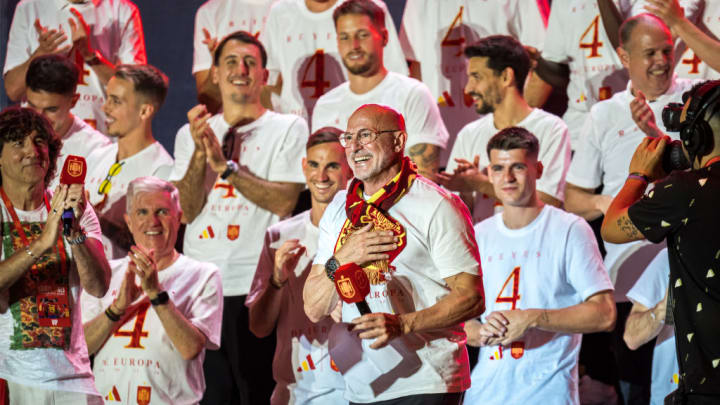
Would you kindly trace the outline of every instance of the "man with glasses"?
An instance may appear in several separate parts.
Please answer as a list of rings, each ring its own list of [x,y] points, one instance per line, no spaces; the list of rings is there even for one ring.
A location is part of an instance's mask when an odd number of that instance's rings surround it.
[[[149,175],[165,179],[169,176],[174,160],[152,134],[152,120],[163,103],[167,93],[168,83],[167,77],[156,68],[150,65],[120,65],[107,85],[107,98],[103,108],[107,118],[107,135],[118,140],[117,142],[96,150],[88,159],[92,164],[89,168],[86,184],[92,203],[99,218],[103,234],[103,245],[108,259],[117,259],[126,255],[132,243],[131,235],[127,229],[123,216],[126,211],[125,197],[129,183],[136,178]]]
[[[459,198],[420,175],[411,160],[404,155],[407,134],[403,116],[388,107],[371,104],[360,107],[350,118],[346,134],[340,135],[346,158],[355,175],[346,192],[340,191],[328,206],[319,224],[318,250],[303,292],[304,309],[310,320],[317,322],[337,307],[339,300],[334,281],[335,277],[362,271],[368,276],[370,292],[364,298],[372,313],[362,315],[356,305],[342,303],[342,318],[353,330],[342,339],[332,332],[329,343],[332,358],[344,374],[346,387],[345,396],[351,403],[435,404],[461,404],[463,392],[470,386],[470,373],[462,322],[482,314],[484,307],[480,260],[468,210]],[[378,365],[378,356],[389,359],[399,354],[402,359],[399,363]],[[333,352],[340,344],[344,349]],[[354,347],[362,354],[348,349]]]
[[[176,164],[170,177],[179,189],[185,224],[184,254],[199,260],[212,262],[220,268],[224,294],[223,326],[220,350],[208,352],[205,362],[207,388],[203,402],[210,404],[241,403],[253,404],[268,403],[273,387],[271,364],[274,350],[274,339],[256,339],[248,329],[248,311],[244,304],[258,262],[266,229],[292,213],[305,180],[301,169],[308,133],[307,122],[295,115],[276,113],[265,109],[260,102],[260,95],[268,77],[265,48],[253,35],[239,30],[227,36],[218,44],[214,57],[213,81],[219,85],[224,112],[212,116],[205,105],[198,105],[188,112],[189,123],[178,131],[175,147]]]

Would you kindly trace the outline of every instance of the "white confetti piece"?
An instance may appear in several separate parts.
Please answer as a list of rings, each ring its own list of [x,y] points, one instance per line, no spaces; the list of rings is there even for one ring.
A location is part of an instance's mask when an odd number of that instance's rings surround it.
[[[714,269],[709,269],[706,275],[706,278],[711,278],[715,276],[715,274],[713,270]]]
[[[668,226],[672,225],[664,220],[661,220],[661,227],[670,227]]]
[[[691,341],[694,335],[694,333],[688,333],[687,336],[688,342],[692,342]]]
[[[713,368],[717,368],[718,364],[720,364],[720,358],[712,360],[712,362]]]
[[[682,286],[682,282],[680,278],[679,277],[676,281],[675,286],[676,288]]]
[[[698,312],[702,311],[702,303],[698,303],[697,306],[696,312]]]
[[[706,183],[708,179],[706,178],[702,178],[704,179],[699,179],[698,181],[701,187],[703,187]]]

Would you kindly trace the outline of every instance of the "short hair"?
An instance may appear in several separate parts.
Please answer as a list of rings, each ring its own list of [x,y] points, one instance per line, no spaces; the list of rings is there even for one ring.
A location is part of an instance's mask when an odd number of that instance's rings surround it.
[[[539,142],[536,136],[524,128],[518,127],[509,127],[500,131],[489,140],[487,146],[487,154],[490,159],[490,153],[493,149],[505,151],[515,149],[525,149],[529,155],[537,158],[539,151]]]
[[[386,28],[385,21],[385,14],[382,8],[373,1],[371,0],[346,0],[334,10],[333,15],[334,24],[337,25],[338,19],[342,16],[352,14],[361,15],[365,15],[369,17],[373,25],[377,28],[384,29]]]
[[[28,68],[25,79],[26,87],[34,91],[44,91],[49,93],[65,95],[67,96],[75,94],[79,76],[79,69],[69,58],[55,54],[50,55],[44,55],[33,59]]]
[[[131,181],[128,186],[126,198],[126,212],[130,215],[135,199],[138,194],[149,192],[166,192],[170,194],[171,200],[174,204],[178,212],[181,212],[181,209],[178,189],[171,183],[156,177],[150,176],[146,176],[137,178]]]
[[[620,45],[623,49],[627,50],[627,45],[630,41],[634,30],[641,21],[650,19],[660,24],[667,32],[669,37],[671,36],[670,31],[666,24],[661,19],[654,15],[649,13],[642,13],[635,16],[629,18],[624,21],[619,28]]]
[[[306,144],[306,151],[313,147],[320,144],[329,143],[333,143],[335,142],[339,144],[339,136],[343,133],[340,129],[333,127],[323,127],[311,134]]]
[[[262,43],[253,35],[246,31],[235,31],[224,37],[219,43],[214,51],[213,60],[215,66],[219,66],[220,61],[220,57],[225,46],[230,40],[234,40],[256,46],[259,50],[261,58],[261,64],[264,69],[267,64],[267,53]]]
[[[682,98],[683,104],[687,102],[688,99],[695,97],[701,88],[707,85],[713,86],[713,88],[704,93],[702,99],[695,103],[691,103],[691,106],[697,106],[696,110],[699,110],[701,106],[709,101],[713,95],[717,93],[716,87],[720,86],[720,80],[706,80],[694,84],[691,88],[683,93]],[[706,109],[702,118],[705,121],[709,124],[711,120],[715,117],[720,121],[720,103],[720,99],[716,99],[713,105],[709,105]]]
[[[163,104],[167,94],[169,81],[166,75],[154,66],[147,64],[138,64],[136,65],[121,65],[117,66],[114,77],[129,81],[133,84],[134,91],[150,101],[158,109]]]
[[[470,46],[465,48],[464,53],[467,58],[478,57],[488,57],[487,66],[494,71],[495,75],[499,76],[503,70],[509,67],[513,70],[515,77],[515,86],[522,95],[524,85],[531,66],[530,57],[522,44],[513,37],[504,35],[493,35],[481,39]]]
[[[44,181],[46,187],[48,186],[56,171],[57,160],[62,146],[62,141],[55,133],[49,121],[42,115],[29,108],[15,106],[6,108],[0,112],[0,154],[5,144],[5,143],[23,140],[28,136],[34,132],[47,142],[49,159],[47,172]],[[2,179],[0,175],[0,185],[2,185]]]

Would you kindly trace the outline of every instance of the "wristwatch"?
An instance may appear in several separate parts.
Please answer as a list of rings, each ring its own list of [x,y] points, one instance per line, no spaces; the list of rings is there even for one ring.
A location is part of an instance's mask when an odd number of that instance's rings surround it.
[[[150,302],[153,306],[162,305],[166,304],[169,300],[169,296],[167,292],[165,291],[161,291],[156,297],[156,298],[150,300]]]
[[[221,174],[220,178],[224,180],[226,179],[232,174],[238,171],[239,167],[237,163],[232,160],[228,160],[225,165],[227,165],[225,171]]]
[[[334,282],[334,277],[335,273],[340,266],[339,262],[338,262],[334,256],[331,256],[327,261],[325,265],[325,271],[327,276],[330,280]]]

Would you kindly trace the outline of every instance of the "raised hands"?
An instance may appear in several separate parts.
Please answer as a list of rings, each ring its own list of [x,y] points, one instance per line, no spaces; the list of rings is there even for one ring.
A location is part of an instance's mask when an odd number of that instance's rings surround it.
[[[664,135],[656,125],[654,113],[647,103],[645,96],[640,90],[636,90],[636,97],[631,101],[630,106],[631,114],[633,119],[640,129],[647,135],[651,137],[660,137]]]
[[[95,53],[90,43],[89,36],[90,30],[81,13],[74,8],[70,9],[75,18],[69,18],[68,22],[71,28],[71,41],[72,39],[74,49],[82,55],[84,59],[87,59]]]
[[[449,190],[459,192],[471,192],[478,191],[485,184],[489,184],[487,174],[479,168],[479,155],[475,155],[473,162],[458,158],[454,160],[459,164],[453,173],[443,172],[437,174],[437,182]]]
[[[130,260],[128,269],[138,276],[141,282],[140,286],[145,294],[152,299],[158,295],[161,291],[158,278],[158,272],[153,250],[148,251],[138,246],[132,246],[131,251],[128,256]]]
[[[202,29],[204,37],[204,40],[201,42],[206,45],[211,55],[213,55],[216,48],[218,44],[218,38],[216,37],[212,37],[209,31],[205,28]]]
[[[276,250],[274,261],[274,268],[272,277],[274,282],[278,285],[282,285],[287,281],[289,274],[293,272],[301,256],[305,253],[306,249],[303,245],[300,244],[298,239],[290,239],[285,241],[277,251]]]
[[[41,25],[39,19],[36,19],[34,23],[34,27],[38,35],[38,39],[39,43],[38,48],[34,51],[33,56],[41,56],[51,54],[65,54],[69,52],[72,46],[68,45],[61,47],[61,45],[67,40],[67,36],[63,31],[56,29],[49,29]]]

